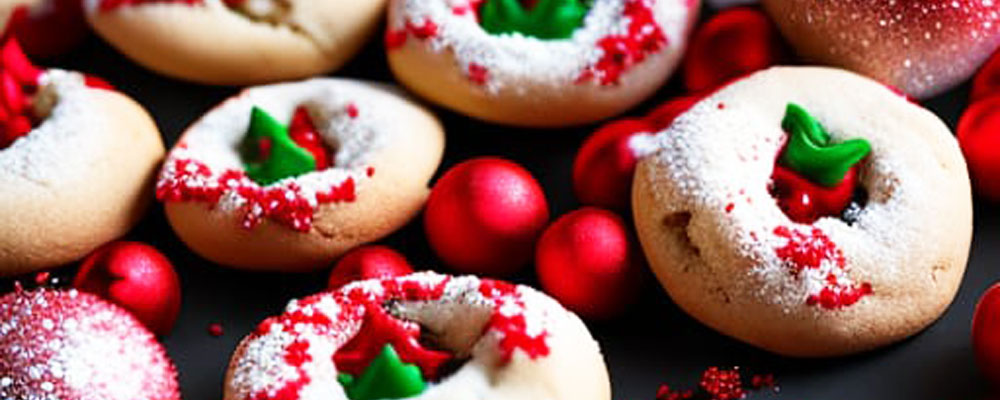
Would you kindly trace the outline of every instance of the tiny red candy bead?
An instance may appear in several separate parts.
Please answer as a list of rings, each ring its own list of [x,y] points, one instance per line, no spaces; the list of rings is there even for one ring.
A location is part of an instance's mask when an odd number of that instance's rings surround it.
[[[631,186],[639,155],[633,144],[633,139],[640,135],[651,135],[655,129],[645,120],[625,119],[612,122],[600,128],[583,143],[574,161],[572,178],[575,194],[582,204],[618,209],[627,208],[631,197]]]
[[[758,9],[749,7],[738,7],[725,10],[713,16],[698,29],[692,37],[689,49],[684,59],[682,67],[685,87],[692,92],[710,90],[749,73],[781,63],[785,58],[785,49],[779,32],[767,15]]]
[[[428,199],[424,215],[424,226],[430,245],[443,261],[459,272],[499,276],[513,274],[530,260],[535,242],[549,218],[548,205],[542,188],[529,172],[517,164],[503,159],[484,157],[466,161],[450,169],[437,181]]]
[[[993,284],[980,299],[975,310],[972,325],[972,343],[977,364],[982,374],[986,376],[994,385],[1000,385],[1000,284]]]
[[[642,257],[623,219],[613,212],[593,207],[585,207],[560,217],[543,233],[536,250],[536,266],[539,280],[543,288],[568,308],[587,318],[604,319],[618,315],[636,299],[642,279]]]
[[[166,335],[172,329],[180,309],[181,299],[180,283],[177,275],[169,260],[161,253],[151,246],[139,242],[118,241],[109,243],[97,249],[84,259],[73,281],[73,287],[83,291],[93,293],[128,310],[139,320],[157,335]]]
[[[978,193],[994,201],[1000,201],[1000,169],[1000,95],[994,95],[974,103],[967,108],[960,119],[957,130],[957,137],[968,166],[975,187]]]
[[[336,289],[351,282],[358,280],[396,277],[411,274],[414,270],[405,257],[390,247],[378,245],[369,245],[360,247],[350,251],[338,261],[331,273],[328,283],[328,289]]]

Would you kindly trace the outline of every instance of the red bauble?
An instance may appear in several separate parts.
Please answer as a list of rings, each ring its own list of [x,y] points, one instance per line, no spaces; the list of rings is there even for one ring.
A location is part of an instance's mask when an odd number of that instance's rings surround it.
[[[180,309],[181,299],[180,283],[177,275],[169,260],[152,246],[136,242],[118,241],[103,245],[85,258],[73,282],[73,286],[79,290],[96,294],[129,311],[152,331],[158,335],[166,335],[172,329]]]
[[[635,137],[640,136],[650,136],[656,131],[647,121],[635,119],[624,119],[607,124],[600,128],[583,143],[574,161],[572,178],[575,194],[582,204],[618,209],[628,208],[633,177],[640,151],[635,147]]]
[[[430,245],[444,262],[460,272],[499,276],[511,275],[530,260],[535,241],[549,219],[548,207],[543,190],[531,174],[519,165],[503,159],[486,157],[468,160],[450,169],[436,183],[428,199],[424,216],[425,229]]]
[[[943,92],[967,80],[1000,44],[1000,13],[994,1],[974,0],[847,0],[827,1],[805,0],[763,0],[763,4],[786,38],[802,57],[810,61],[848,69],[871,77],[895,87],[916,98],[927,98]]]
[[[328,283],[328,289],[336,289],[344,285],[358,280],[384,278],[388,278],[406,275],[415,271],[404,256],[391,248],[379,245],[369,245],[360,247],[350,251],[338,261],[331,273]]]
[[[42,0],[35,7],[20,6],[12,13],[5,31],[13,34],[23,46],[27,54],[39,57],[51,57],[65,54],[83,41],[89,30],[83,15],[82,0]]]
[[[780,34],[767,15],[756,8],[746,7],[738,7],[725,10],[716,14],[698,28],[691,40],[691,44],[683,62],[684,84],[688,91],[697,92],[713,89],[735,79],[756,71],[781,63],[785,58],[784,46]]]
[[[977,363],[982,373],[994,384],[1000,385],[1000,284],[995,284],[984,293],[976,307],[972,324],[972,343]]]
[[[984,99],[992,95],[1000,93],[1000,51],[996,51],[980,69],[976,74],[973,80],[970,95],[970,103]]]
[[[642,257],[623,219],[613,212],[593,207],[585,207],[560,217],[544,233],[539,241],[536,253],[536,266],[539,280],[543,288],[569,309],[587,318],[604,319],[618,315],[635,300],[639,292],[642,275]]]
[[[967,163],[975,188],[979,194],[994,201],[1000,201],[1000,144],[1000,93],[974,103],[966,109],[959,121],[957,132],[957,136]]]
[[[653,128],[656,131],[662,130],[668,128],[677,117],[689,109],[702,99],[704,98],[704,94],[694,94],[673,98],[659,105],[646,115],[645,119]]]

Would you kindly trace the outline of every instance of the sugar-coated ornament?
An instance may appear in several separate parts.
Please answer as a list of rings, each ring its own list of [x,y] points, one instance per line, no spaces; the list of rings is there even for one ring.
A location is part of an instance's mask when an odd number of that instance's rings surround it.
[[[722,11],[714,15],[697,28],[683,62],[684,84],[688,91],[695,92],[713,89],[731,80],[768,67],[779,64],[786,59],[785,46],[779,32],[767,15],[756,7],[738,7]]]
[[[530,260],[536,239],[548,222],[549,214],[548,205],[542,188],[527,170],[515,163],[499,158],[483,157],[466,161],[451,168],[435,184],[429,197],[424,216],[424,226],[430,245],[443,261],[457,271],[495,276],[504,276],[515,272]]]
[[[152,331],[161,336],[168,334],[174,325],[180,309],[181,301],[180,281],[170,261],[154,247],[139,242],[117,241],[100,247],[85,258],[73,282],[73,287],[82,291],[95,294],[129,311]]]
[[[390,247],[379,245],[368,245],[353,249],[338,261],[332,271],[328,283],[328,289],[336,289],[348,283],[358,280],[390,278],[405,275],[413,272],[413,268],[404,256]]]
[[[584,207],[558,218],[543,234],[536,250],[536,267],[540,283],[545,290],[569,309],[587,318],[604,319],[616,316],[635,300],[638,294],[642,276],[642,257],[628,227],[622,218],[613,212],[593,207]]]
[[[804,0],[764,0],[763,4],[786,38],[801,56],[811,61],[837,66],[867,75],[917,98],[927,98],[948,90],[969,78],[1000,44],[1000,10],[992,1],[972,0],[852,0],[826,1]]]
[[[975,309],[972,325],[972,343],[977,364],[982,374],[995,384],[1000,384],[1000,284],[994,284],[981,297]]]
[[[128,312],[91,294],[70,290],[43,289],[28,291],[19,288],[0,298],[0,344],[0,399],[119,400],[180,400],[175,368],[162,347],[148,330]]]
[[[960,119],[957,130],[957,137],[970,172],[974,187],[979,194],[994,201],[1000,201],[1000,172],[1000,95],[994,95],[972,104],[965,110]]]

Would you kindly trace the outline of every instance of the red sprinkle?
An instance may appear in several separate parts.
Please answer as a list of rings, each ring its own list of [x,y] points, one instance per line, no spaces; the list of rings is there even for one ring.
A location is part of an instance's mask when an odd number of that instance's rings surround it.
[[[656,392],[656,400],[685,400],[689,399],[710,400],[733,400],[744,399],[750,394],[750,390],[757,390],[765,388],[771,388],[777,391],[777,384],[772,374],[758,375],[753,375],[750,381],[749,390],[744,384],[743,378],[738,367],[731,369],[721,369],[717,367],[710,367],[702,373],[697,390],[676,390],[665,384],[661,385]]]
[[[598,40],[597,44],[604,52],[603,56],[593,65],[584,71],[577,79],[578,84],[592,79],[596,79],[601,85],[613,85],[618,84],[622,74],[631,67],[644,61],[648,55],[658,52],[668,44],[668,39],[657,24],[648,0],[626,0],[625,7],[623,14],[630,20],[627,33],[623,35],[608,35]]]
[[[222,325],[218,323],[213,323],[209,325],[207,330],[209,334],[210,335],[214,337],[219,337],[223,335],[224,334],[224,330]]]
[[[354,103],[349,103],[346,107],[346,111],[349,117],[354,118],[358,117],[359,113],[359,111],[357,107]]]
[[[50,279],[51,275],[50,273],[46,271],[47,272],[41,272],[37,273],[34,277],[34,281],[36,285],[40,286],[44,286],[48,284]]]
[[[775,249],[777,256],[783,260],[791,269],[791,273],[795,276],[799,276],[804,269],[820,269],[824,261],[835,263],[832,268],[846,270],[846,261],[843,254],[829,238],[819,228],[814,228],[807,234],[784,226],[780,226],[774,229],[774,235],[788,240],[784,246]],[[853,305],[863,297],[874,293],[869,282],[850,286],[839,281],[832,271],[826,276],[826,284],[820,292],[810,294],[806,301],[807,305],[819,305],[826,309],[835,309]]]
[[[481,65],[474,63],[470,63],[468,67],[468,76],[471,81],[479,85],[484,85],[488,80],[488,72],[487,68]]]

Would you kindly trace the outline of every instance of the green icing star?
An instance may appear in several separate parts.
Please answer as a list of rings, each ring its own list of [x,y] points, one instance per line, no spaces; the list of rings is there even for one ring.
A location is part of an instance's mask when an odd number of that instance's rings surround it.
[[[544,40],[569,38],[576,29],[581,26],[590,6],[589,2],[581,0],[539,0],[533,8],[526,10],[519,0],[485,0],[480,9],[480,24],[484,30],[495,35],[516,32]]]
[[[391,344],[386,344],[381,352],[365,369],[360,376],[356,377],[343,373],[338,376],[338,381],[344,387],[349,400],[366,400],[397,399],[411,397],[421,393],[425,390],[426,385],[422,377],[420,369],[416,365],[403,363]]]
[[[297,144],[291,139],[288,129],[263,110],[256,106],[252,108],[250,124],[247,135],[241,146],[241,152],[244,159],[246,172],[248,177],[259,184],[267,185],[285,178],[299,175],[316,170],[316,161],[311,153]]]
[[[781,127],[789,134],[788,142],[780,160],[783,165],[803,175],[811,181],[826,187],[835,187],[841,183],[849,169],[868,155],[871,150],[870,144],[864,139],[853,139],[838,143],[831,143],[831,137],[818,122],[803,108],[793,103],[788,103]]]

